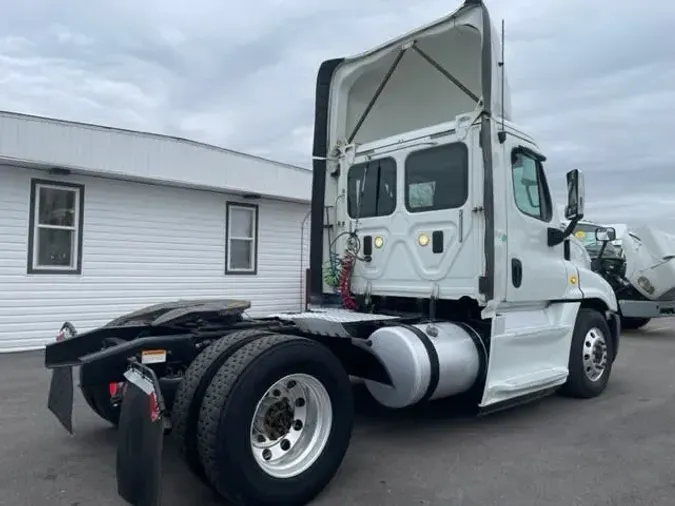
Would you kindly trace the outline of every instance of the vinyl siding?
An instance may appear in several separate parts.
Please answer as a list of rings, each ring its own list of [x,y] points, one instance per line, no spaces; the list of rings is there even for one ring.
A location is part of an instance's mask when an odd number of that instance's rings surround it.
[[[39,348],[51,340],[64,321],[71,321],[79,331],[92,329],[119,315],[150,304],[182,298],[232,297],[252,300],[251,316],[302,309],[304,297],[304,271],[308,264],[309,219],[305,224],[303,248],[302,224],[310,205],[268,200],[245,201],[222,193],[120,181],[84,176],[52,177],[43,172],[0,166],[0,343],[0,351]],[[83,184],[85,196],[81,274],[27,274],[27,250],[29,226],[30,189],[31,177]],[[227,201],[259,204],[258,275],[225,275],[225,211]]]
[[[131,131],[0,111],[0,159],[6,163],[43,168],[58,167],[71,169],[75,173],[129,180],[162,183],[220,191],[255,193],[272,198],[305,202],[310,200],[312,174],[310,170],[194,141],[163,135]]]

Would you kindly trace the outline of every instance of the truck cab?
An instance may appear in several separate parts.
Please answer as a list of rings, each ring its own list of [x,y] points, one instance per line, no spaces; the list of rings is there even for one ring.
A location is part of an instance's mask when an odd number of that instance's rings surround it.
[[[421,311],[430,318],[469,318],[490,326],[491,345],[490,374],[482,405],[504,401],[564,381],[568,373],[569,342],[580,309],[593,308],[602,314],[618,341],[617,301],[608,282],[570,257],[570,237],[575,224],[583,218],[584,197],[583,176],[577,169],[567,173],[568,199],[564,217],[558,215],[545,169],[546,156],[533,137],[513,122],[501,43],[483,2],[468,0],[453,14],[359,55],[325,61],[318,74],[314,153],[311,249],[311,302],[326,306],[338,296],[353,310],[408,315]],[[527,341],[529,362],[512,360]],[[338,282],[346,254],[349,260],[348,282]],[[563,230],[562,218],[571,223]]]

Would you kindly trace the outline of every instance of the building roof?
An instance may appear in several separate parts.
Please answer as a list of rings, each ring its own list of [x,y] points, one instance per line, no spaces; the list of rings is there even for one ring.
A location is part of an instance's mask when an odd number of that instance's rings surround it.
[[[150,182],[263,196],[287,200],[307,202],[311,196],[311,173],[308,169],[178,137],[109,127],[4,111],[0,111],[0,163],[46,169],[66,169],[72,172],[135,181]]]

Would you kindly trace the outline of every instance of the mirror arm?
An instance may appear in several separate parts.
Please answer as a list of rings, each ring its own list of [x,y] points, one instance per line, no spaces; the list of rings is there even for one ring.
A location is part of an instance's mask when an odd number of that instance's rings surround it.
[[[602,268],[602,260],[604,252],[609,241],[602,241],[602,245],[597,257],[592,261],[592,270],[596,272],[599,272]]]
[[[549,227],[547,231],[547,243],[549,247],[557,246],[562,243],[565,239],[571,235],[574,229],[583,216],[578,216],[570,221],[565,229],[561,230],[558,228]]]

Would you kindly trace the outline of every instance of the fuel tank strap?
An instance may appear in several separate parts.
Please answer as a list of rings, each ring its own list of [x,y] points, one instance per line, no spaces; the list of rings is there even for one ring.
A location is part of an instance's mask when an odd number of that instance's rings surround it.
[[[428,336],[420,329],[412,325],[401,323],[397,323],[394,325],[405,328],[414,334],[420,341],[423,345],[429,357],[430,369],[430,375],[428,385],[424,395],[419,402],[424,402],[428,401],[437,389],[440,377],[440,369],[439,358],[436,349]]]
[[[472,340],[476,348],[479,359],[479,370],[478,374],[479,382],[483,382],[487,374],[488,360],[488,355],[489,355],[487,347],[477,330],[469,324],[465,322],[457,321],[459,322],[452,322],[465,330]]]

